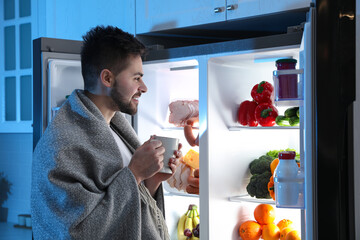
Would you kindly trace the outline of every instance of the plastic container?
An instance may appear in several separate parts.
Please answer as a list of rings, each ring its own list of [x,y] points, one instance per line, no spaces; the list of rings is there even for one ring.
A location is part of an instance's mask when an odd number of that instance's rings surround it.
[[[276,96],[280,99],[293,99],[298,98],[298,87],[297,74],[290,74],[286,75],[279,75],[278,78],[278,96]],[[296,59],[288,58],[286,59],[280,59],[276,61],[276,64],[277,70],[284,70],[295,69],[295,68],[297,61]]]
[[[279,153],[279,162],[277,167],[274,173],[274,181],[275,195],[276,207],[295,207],[299,206],[299,192],[301,181],[298,176],[299,168],[295,160],[296,153],[293,151],[285,151]]]

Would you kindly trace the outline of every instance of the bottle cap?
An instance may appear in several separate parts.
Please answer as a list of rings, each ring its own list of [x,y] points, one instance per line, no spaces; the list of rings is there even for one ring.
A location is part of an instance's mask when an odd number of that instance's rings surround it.
[[[296,59],[288,58],[283,58],[285,59],[280,59],[276,60],[276,64],[281,63],[297,63],[297,60]]]
[[[284,152],[279,152],[279,159],[281,159],[290,160],[295,159],[296,154],[295,151],[282,151]]]

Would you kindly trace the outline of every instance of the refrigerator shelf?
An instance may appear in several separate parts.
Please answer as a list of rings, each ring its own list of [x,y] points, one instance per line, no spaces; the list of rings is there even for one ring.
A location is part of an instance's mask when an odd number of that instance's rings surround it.
[[[229,131],[233,131],[250,130],[263,130],[267,129],[271,130],[288,129],[286,130],[293,129],[299,129],[299,126],[280,126],[264,127],[260,126],[256,127],[240,126],[230,126],[232,127],[228,127]]]
[[[199,198],[199,195],[193,194],[184,193],[178,192],[164,192],[164,196],[179,196],[186,197]]]
[[[244,202],[261,203],[275,205],[275,201],[271,199],[260,199],[252,197],[251,196],[247,194],[242,194],[244,195],[232,196],[227,199],[232,202]]]
[[[182,127],[163,127],[162,130],[168,131],[179,130],[183,131],[185,129]],[[198,130],[200,128],[198,127],[192,127],[192,129],[194,129]]]

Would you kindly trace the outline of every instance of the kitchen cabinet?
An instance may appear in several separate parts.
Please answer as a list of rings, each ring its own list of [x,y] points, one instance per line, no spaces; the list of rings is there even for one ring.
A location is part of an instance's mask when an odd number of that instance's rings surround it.
[[[273,1],[265,0],[226,0],[226,16],[227,20],[232,20],[263,15],[288,11],[300,9],[304,8],[308,8],[310,6],[311,0],[277,0]]]
[[[154,0],[136,0],[136,33],[138,34],[163,30],[172,29],[216,22],[225,21],[226,15],[224,0],[201,0],[197,1],[189,0],[176,1]]]
[[[199,25],[223,22],[229,20],[238,20],[258,16],[307,8],[310,6],[311,0],[278,0],[274,1],[264,0],[203,0],[197,1],[187,0],[172,2],[161,0],[136,0],[136,33],[141,34],[166,30],[189,27]]]
[[[89,29],[98,25],[109,25],[116,26],[131,34],[135,33],[135,0],[124,0],[120,1],[114,0],[103,1],[93,0],[76,0],[78,1],[64,0],[60,1],[54,0],[38,0],[39,30],[39,37],[62,38],[76,40],[82,40],[82,35],[86,33]]]

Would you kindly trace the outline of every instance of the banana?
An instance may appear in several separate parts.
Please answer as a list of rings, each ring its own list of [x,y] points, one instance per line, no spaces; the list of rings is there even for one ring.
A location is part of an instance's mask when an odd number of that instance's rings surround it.
[[[198,212],[197,208],[195,209],[196,215],[200,220],[200,216]]]
[[[196,227],[200,222],[199,218],[197,218],[199,217],[194,215],[192,221],[193,219],[193,228],[197,228]]]
[[[193,210],[189,210],[191,211],[189,212],[185,221],[185,224],[184,229],[189,229],[191,232],[193,228],[193,217],[192,219],[193,214]]]
[[[189,211],[186,212],[186,213],[182,215],[178,222],[177,232],[178,240],[186,240],[187,238],[184,234],[184,232],[185,228],[184,228],[186,220],[188,219],[188,213]]]
[[[193,208],[193,218],[192,216],[193,220],[193,228],[197,228],[196,227],[200,222],[199,214],[198,213],[197,208]]]

